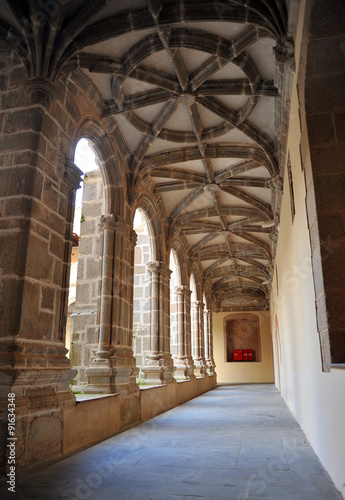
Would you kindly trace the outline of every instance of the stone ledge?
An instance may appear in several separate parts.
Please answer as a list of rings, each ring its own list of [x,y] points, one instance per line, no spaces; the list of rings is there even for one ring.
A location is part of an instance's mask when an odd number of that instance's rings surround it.
[[[95,399],[78,401],[75,406],[66,410],[63,416],[63,455],[67,455],[85,448],[104,440],[120,432],[120,409],[121,399],[118,394],[112,394],[110,395],[103,395]]]
[[[114,396],[119,396],[119,394],[76,394],[76,402],[77,404],[81,402],[95,399],[99,399]]]

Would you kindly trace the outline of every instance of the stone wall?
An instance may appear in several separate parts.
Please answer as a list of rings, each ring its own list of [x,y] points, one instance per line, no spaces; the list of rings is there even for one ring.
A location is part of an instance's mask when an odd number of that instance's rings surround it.
[[[307,192],[306,203],[312,255],[318,329],[322,351],[323,370],[328,371],[331,363],[345,363],[345,323],[344,319],[345,299],[345,199],[344,195],[345,179],[344,157],[345,149],[345,91],[345,67],[344,62],[345,46],[344,23],[344,4],[338,1],[331,5],[316,1],[308,4],[310,20],[305,23],[298,85],[299,107],[302,111],[301,115],[301,145],[302,165]]]
[[[0,97],[1,101],[0,124],[1,129],[0,144],[0,220],[0,246],[1,278],[0,333],[1,339],[0,352],[1,394],[16,393],[16,436],[18,444],[16,452],[17,465],[60,455],[62,447],[62,416],[64,407],[74,404],[75,398],[68,390],[69,381],[73,376],[65,348],[65,330],[67,311],[67,293],[68,287],[75,191],[80,180],[80,172],[69,159],[67,150],[75,127],[75,115],[68,106],[64,107],[65,99],[72,98],[68,89],[70,81],[59,82],[56,86],[47,84],[39,88],[34,81],[28,82],[24,66],[12,55],[3,51],[0,55]],[[1,415],[0,444],[5,443],[7,427],[6,415]],[[6,447],[0,445],[1,463],[5,459]]]

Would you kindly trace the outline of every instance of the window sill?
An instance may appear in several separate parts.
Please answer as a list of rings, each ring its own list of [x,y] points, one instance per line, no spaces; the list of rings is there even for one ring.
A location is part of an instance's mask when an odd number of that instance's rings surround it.
[[[345,370],[345,363],[335,363],[327,365],[332,369],[341,369]]]

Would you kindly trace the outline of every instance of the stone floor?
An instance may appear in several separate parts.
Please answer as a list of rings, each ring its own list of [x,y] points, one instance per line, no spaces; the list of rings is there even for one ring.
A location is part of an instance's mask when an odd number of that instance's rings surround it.
[[[342,498],[327,475],[298,425],[273,385],[248,385],[244,386],[221,386],[214,390],[139,426],[49,467],[17,483],[17,494],[10,494],[9,498],[49,500],[61,499],[120,500],[143,500],[222,499],[245,500],[249,499],[290,500],[333,500]],[[0,492],[0,499],[8,498],[2,488]]]

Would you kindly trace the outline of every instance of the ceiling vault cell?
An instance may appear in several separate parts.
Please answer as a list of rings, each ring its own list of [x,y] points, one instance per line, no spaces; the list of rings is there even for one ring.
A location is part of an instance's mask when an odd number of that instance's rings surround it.
[[[109,117],[118,122],[118,132],[128,171],[129,191],[136,192],[145,178],[149,178],[154,196],[160,197],[168,215],[169,234],[184,238],[189,248],[189,257],[202,267],[204,284],[211,282],[214,308],[266,309],[269,305],[270,278],[274,256],[277,224],[270,225],[269,221],[277,219],[278,198],[281,192],[281,172],[283,123],[281,98],[283,94],[284,72],[283,63],[291,56],[285,0],[261,0],[254,2],[242,0],[128,0],[122,3],[115,0],[106,0],[62,2],[56,15],[47,15],[47,25],[35,27],[32,38],[22,20],[34,27],[35,2],[4,1],[16,23],[12,26],[1,20],[0,32],[21,55],[31,78],[55,82],[60,73],[77,69],[93,80],[103,98],[102,115],[105,120]],[[130,130],[136,137],[136,141],[125,141]]]

